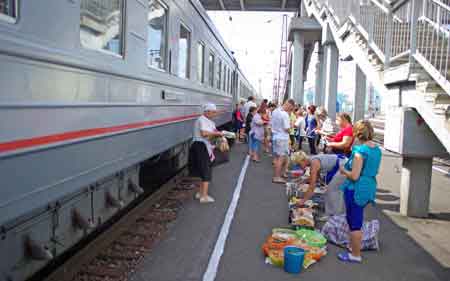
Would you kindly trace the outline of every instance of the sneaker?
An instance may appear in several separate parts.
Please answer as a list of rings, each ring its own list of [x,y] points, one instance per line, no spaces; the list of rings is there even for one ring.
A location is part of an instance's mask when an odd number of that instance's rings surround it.
[[[212,196],[206,196],[208,197],[203,197],[199,199],[200,203],[211,203],[215,202],[214,198],[210,197]]]
[[[195,199],[197,199],[197,200],[201,198],[201,196],[200,192],[196,192],[195,195]]]

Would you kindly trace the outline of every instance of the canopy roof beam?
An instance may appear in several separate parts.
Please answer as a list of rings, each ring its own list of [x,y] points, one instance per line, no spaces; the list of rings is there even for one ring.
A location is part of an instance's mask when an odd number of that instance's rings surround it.
[[[226,10],[223,0],[218,0],[220,5],[222,9],[222,10]]]

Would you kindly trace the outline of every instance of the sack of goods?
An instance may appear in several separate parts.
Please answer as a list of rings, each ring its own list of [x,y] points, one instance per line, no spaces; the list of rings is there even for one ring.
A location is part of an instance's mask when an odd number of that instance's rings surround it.
[[[348,247],[350,243],[349,239],[350,231],[345,215],[340,215],[331,217],[323,227],[321,233],[331,242],[339,246]],[[379,250],[378,232],[379,234],[380,224],[377,219],[369,221],[364,222],[362,229],[361,228],[363,235],[361,249],[364,250]]]
[[[266,262],[276,266],[282,267],[284,264],[284,248],[290,246],[297,247],[303,249],[305,252],[303,263],[303,268],[307,268],[318,261],[327,254],[326,245],[326,239],[320,233],[313,230],[301,230],[297,231],[281,228],[275,228],[265,242],[262,247],[263,252],[266,257]]]
[[[217,149],[221,152],[228,152],[230,149],[227,139],[224,137],[222,137],[217,139],[216,144]]]
[[[290,221],[291,225],[295,226],[308,227],[314,228],[315,225],[314,220],[313,213],[313,209],[311,208],[292,208],[290,211]]]

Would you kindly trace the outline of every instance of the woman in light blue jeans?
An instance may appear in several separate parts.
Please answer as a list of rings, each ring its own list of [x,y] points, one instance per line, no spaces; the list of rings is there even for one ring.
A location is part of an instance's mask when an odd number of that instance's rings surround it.
[[[264,109],[259,108],[257,113],[255,109],[252,113],[251,111],[250,114],[254,114],[251,124],[251,129],[249,135],[249,153],[252,160],[256,162],[260,162],[259,153],[261,146],[261,144],[264,139],[264,123],[262,119],[261,114]]]

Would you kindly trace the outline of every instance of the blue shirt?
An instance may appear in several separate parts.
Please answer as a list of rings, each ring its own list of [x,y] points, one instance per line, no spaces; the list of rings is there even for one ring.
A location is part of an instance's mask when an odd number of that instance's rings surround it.
[[[317,121],[314,115],[310,116],[312,115],[308,114],[305,119],[306,127],[305,125],[306,135],[309,138],[314,138],[316,137],[316,133],[315,130],[317,127]]]
[[[370,202],[374,202],[375,200],[377,186],[376,177],[378,173],[381,161],[382,152],[378,146],[372,147],[364,144],[362,145],[355,145],[352,149],[352,153],[350,159],[345,165],[345,170],[351,170],[355,154],[360,154],[363,159],[363,166],[359,178],[355,181],[348,179],[341,185],[340,189],[344,191],[347,189],[355,191],[355,201],[358,205],[363,206],[367,205]]]

